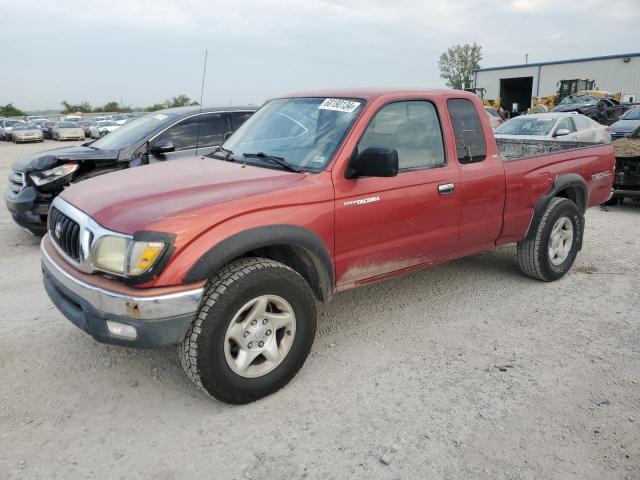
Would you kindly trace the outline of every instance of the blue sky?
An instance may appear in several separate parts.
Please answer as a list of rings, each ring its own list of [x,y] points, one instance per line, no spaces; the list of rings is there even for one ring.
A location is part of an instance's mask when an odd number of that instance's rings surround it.
[[[231,2],[196,0],[0,0],[0,104],[11,102],[23,109],[57,108],[63,98],[73,103],[83,101],[98,105],[113,100],[134,106],[145,106],[182,93],[199,99],[204,49],[208,49],[209,56],[204,104],[257,103],[286,92],[316,88],[367,86],[444,86],[437,67],[438,56],[450,45],[477,42],[483,46],[482,67],[522,63],[526,52],[531,62],[640,51],[640,0],[584,0],[572,3],[543,0],[426,0],[420,1],[344,0],[238,0]]]

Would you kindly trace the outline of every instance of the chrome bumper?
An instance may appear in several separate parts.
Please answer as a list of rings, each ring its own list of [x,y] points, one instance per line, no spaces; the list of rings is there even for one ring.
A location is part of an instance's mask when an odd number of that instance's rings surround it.
[[[43,266],[47,273],[66,289],[82,299],[97,311],[109,316],[129,318],[133,320],[157,320],[188,315],[196,312],[203,293],[203,287],[176,293],[154,296],[127,296],[91,285],[81,281],[70,275],[55,263],[44,247],[44,242],[41,242],[40,248]]]

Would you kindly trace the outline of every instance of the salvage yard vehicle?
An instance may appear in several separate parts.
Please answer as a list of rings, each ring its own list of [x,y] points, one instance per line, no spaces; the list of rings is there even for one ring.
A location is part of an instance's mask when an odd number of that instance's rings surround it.
[[[258,109],[251,107],[219,107],[215,108],[183,107],[157,111],[131,121],[101,139],[81,145],[40,152],[14,162],[5,194],[6,204],[15,222],[32,234],[41,235],[46,232],[46,221],[51,201],[69,184],[109,172],[159,161],[169,160],[199,153],[208,154]]]
[[[566,97],[555,106],[551,111],[554,112],[576,112],[584,115],[604,125],[610,125],[616,121],[626,111],[626,107],[621,104],[615,99],[605,98],[581,93],[577,93]]]
[[[494,130],[496,138],[506,138],[540,140],[550,140],[580,142],[611,143],[611,137],[610,128],[599,123],[583,115],[568,113],[550,112],[544,113],[523,115],[509,120]]]
[[[37,142],[41,142],[44,140],[42,130],[35,125],[31,124],[19,124],[14,124],[12,131],[12,139],[14,143]]]
[[[84,129],[76,123],[70,122],[58,122],[53,126],[52,131],[52,136],[53,140],[59,141],[70,140],[84,140],[85,138]]]
[[[613,187],[613,197],[605,204],[612,205],[622,203],[626,197],[637,201],[640,200],[640,106],[636,106],[625,114],[618,122],[614,123],[611,127],[616,159],[616,172]]]
[[[103,137],[103,136],[116,130],[121,126],[113,121],[107,120],[100,121],[92,122],[89,128],[90,137],[96,139]]]
[[[6,141],[8,142],[12,140],[12,130],[15,125],[21,125],[26,123],[20,120],[2,119],[0,122],[0,140]]]
[[[334,293],[517,241],[517,260],[524,274],[543,281],[559,280],[571,267],[582,246],[585,210],[604,201],[611,195],[614,161],[613,146],[546,142],[554,153],[523,158],[501,156],[480,98],[457,90],[344,90],[287,96],[269,101],[229,139],[211,154],[114,173],[71,186],[52,201],[47,234],[41,243],[44,286],[54,304],[70,321],[100,342],[146,348],[177,344],[182,366],[193,383],[224,403],[247,403],[270,394],[287,384],[302,366],[313,343],[316,327],[316,301],[329,301]]]

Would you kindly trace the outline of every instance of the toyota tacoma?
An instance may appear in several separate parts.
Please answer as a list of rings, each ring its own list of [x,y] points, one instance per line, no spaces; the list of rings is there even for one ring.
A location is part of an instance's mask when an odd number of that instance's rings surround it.
[[[517,243],[517,261],[524,274],[544,282],[560,279],[571,267],[583,243],[585,210],[610,198],[614,168],[614,153],[611,144],[512,141],[503,146],[497,145],[481,100],[471,93],[451,90],[339,90],[293,95],[271,100],[212,154],[112,173],[71,186],[54,199],[48,218],[48,233],[41,242],[44,286],[54,304],[72,322],[100,342],[142,348],[177,345],[182,366],[196,385],[212,396],[227,403],[246,403],[263,397],[286,385],[302,366],[312,346],[316,329],[316,301],[329,301],[337,292],[491,249],[503,244]]]

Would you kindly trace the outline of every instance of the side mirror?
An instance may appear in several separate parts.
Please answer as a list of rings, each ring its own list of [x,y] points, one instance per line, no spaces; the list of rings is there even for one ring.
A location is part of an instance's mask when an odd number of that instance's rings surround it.
[[[234,132],[229,131],[224,134],[224,141],[228,140],[233,134]]]
[[[171,152],[175,150],[175,147],[172,141],[167,139],[161,139],[154,142],[150,147],[150,152],[153,154],[161,154]]]
[[[570,134],[571,133],[570,130],[565,128],[562,128],[557,130],[556,131],[554,134],[554,137],[565,136]]]
[[[373,146],[366,149],[358,154],[352,161],[349,169],[347,173],[347,178],[370,177],[392,177],[398,175],[399,165],[398,154],[397,150],[384,147]]]

